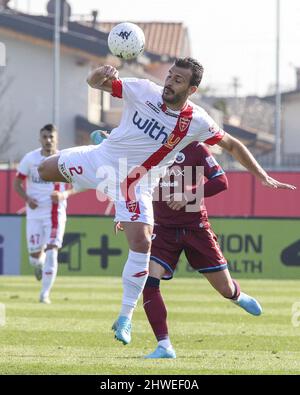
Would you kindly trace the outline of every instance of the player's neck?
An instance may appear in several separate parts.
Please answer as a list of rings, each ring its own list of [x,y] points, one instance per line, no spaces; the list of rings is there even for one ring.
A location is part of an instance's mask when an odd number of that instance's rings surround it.
[[[169,109],[173,111],[180,111],[184,110],[187,105],[187,101],[182,102],[174,104],[170,103],[168,103],[164,101],[163,104],[165,108],[166,106],[166,109]]]
[[[50,151],[42,149],[41,150],[41,155],[47,157],[51,156],[52,155],[56,154],[57,151],[55,150],[48,150]]]

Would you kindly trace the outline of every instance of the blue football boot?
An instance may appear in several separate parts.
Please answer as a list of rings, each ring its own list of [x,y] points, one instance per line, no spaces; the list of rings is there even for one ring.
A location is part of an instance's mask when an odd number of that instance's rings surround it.
[[[242,308],[250,314],[257,316],[261,315],[262,313],[262,308],[256,299],[246,294],[241,292],[239,297],[238,299],[233,301],[233,303],[234,303]]]
[[[106,138],[101,132],[100,130],[95,130],[90,134],[90,138],[91,142],[95,145],[100,145]]]
[[[176,358],[176,354],[174,349],[172,347],[168,347],[167,349],[159,345],[155,350],[155,351],[149,354],[144,357],[146,359],[174,359]]]
[[[119,341],[120,341],[125,345],[130,343],[131,339],[131,322],[127,317],[121,316],[115,321],[115,322],[112,327],[112,328],[115,332],[115,338]]]

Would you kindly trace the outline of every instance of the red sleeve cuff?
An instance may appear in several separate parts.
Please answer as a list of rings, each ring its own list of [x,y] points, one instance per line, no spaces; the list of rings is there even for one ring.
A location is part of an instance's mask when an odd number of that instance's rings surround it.
[[[16,177],[22,180],[24,180],[28,177],[27,176],[19,172],[16,174]]]
[[[112,91],[111,95],[114,97],[122,98],[122,81],[118,79],[116,79],[112,81]]]
[[[225,133],[223,130],[219,132],[211,138],[205,141],[205,144],[207,144],[211,146],[215,145],[216,144],[223,139],[223,138],[225,134]]]

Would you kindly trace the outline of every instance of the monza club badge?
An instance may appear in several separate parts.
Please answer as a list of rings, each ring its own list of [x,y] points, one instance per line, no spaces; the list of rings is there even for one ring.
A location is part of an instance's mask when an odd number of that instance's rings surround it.
[[[189,118],[181,117],[179,121],[179,129],[181,133],[184,133],[189,127],[191,120]]]

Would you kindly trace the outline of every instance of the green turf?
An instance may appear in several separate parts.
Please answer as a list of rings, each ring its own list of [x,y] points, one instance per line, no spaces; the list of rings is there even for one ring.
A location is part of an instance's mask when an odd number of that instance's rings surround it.
[[[110,327],[118,313],[121,299],[121,280],[116,278],[74,277],[58,277],[52,296],[53,305],[43,305],[38,303],[39,285],[33,277],[0,277],[0,302],[6,305],[6,325],[0,328],[0,374],[180,374],[300,374],[300,327],[293,327],[291,320],[293,303],[300,302],[300,281],[244,280],[240,282],[244,291],[257,297],[263,306],[264,314],[260,317],[252,317],[236,306],[218,296],[205,280],[195,279],[177,279],[163,283],[162,287],[169,312],[169,326],[172,341],[177,353],[177,360],[145,360],[141,357],[155,348],[156,343],[140,303],[134,316],[133,329],[133,342],[126,347],[114,340]]]

